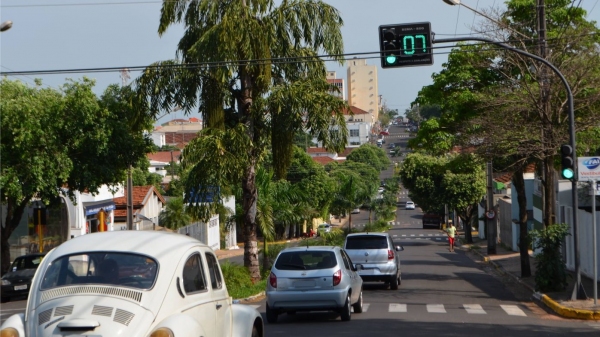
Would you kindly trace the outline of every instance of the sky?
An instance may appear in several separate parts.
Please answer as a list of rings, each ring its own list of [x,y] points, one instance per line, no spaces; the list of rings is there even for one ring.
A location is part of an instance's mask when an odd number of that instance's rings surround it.
[[[13,21],[13,28],[0,34],[0,68],[2,72],[40,70],[53,70],[112,67],[123,68],[148,65],[154,62],[175,58],[176,46],[183,33],[183,26],[172,26],[161,36],[157,34],[161,4],[160,0],[0,0],[0,22]],[[342,31],[345,53],[377,52],[379,48],[378,26],[383,25],[418,22],[430,22],[432,30],[438,38],[449,38],[456,35],[471,34],[471,28],[485,18],[462,6],[449,6],[441,0],[323,0],[340,11],[344,24]],[[434,65],[381,69],[379,58],[369,58],[366,63],[378,66],[379,93],[387,106],[402,113],[408,108],[421,88],[432,83],[431,75],[442,70],[442,64],[446,61],[448,48],[434,53]],[[108,85],[121,82],[120,71],[103,73],[10,76],[34,86],[34,78],[41,78],[44,85],[57,88],[66,82],[66,78],[79,79],[85,76],[96,80],[95,93],[101,95]],[[600,22],[600,0],[574,0],[575,4],[587,10],[589,20]],[[461,0],[464,4],[479,11],[484,11],[492,7],[503,6],[504,0]],[[338,78],[346,79],[346,66],[328,61],[327,70],[336,71]],[[175,112],[161,118],[157,123],[163,123],[174,118],[187,118],[180,112]],[[130,72],[131,82],[140,73]]]

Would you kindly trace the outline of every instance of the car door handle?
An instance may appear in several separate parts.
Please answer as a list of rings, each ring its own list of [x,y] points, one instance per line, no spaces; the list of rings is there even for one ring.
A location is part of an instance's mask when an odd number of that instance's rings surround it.
[[[216,307],[217,310],[221,308],[222,306],[222,304],[217,304]]]

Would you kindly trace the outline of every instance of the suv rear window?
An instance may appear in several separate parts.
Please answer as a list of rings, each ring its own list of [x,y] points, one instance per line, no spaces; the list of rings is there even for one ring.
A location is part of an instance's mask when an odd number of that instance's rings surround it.
[[[337,264],[335,253],[331,251],[298,251],[296,252],[282,252],[277,259],[275,266],[278,270],[305,270],[326,269],[335,267]]]
[[[346,245],[345,249],[349,250],[356,249],[388,249],[388,244],[386,236],[351,236],[347,237]]]

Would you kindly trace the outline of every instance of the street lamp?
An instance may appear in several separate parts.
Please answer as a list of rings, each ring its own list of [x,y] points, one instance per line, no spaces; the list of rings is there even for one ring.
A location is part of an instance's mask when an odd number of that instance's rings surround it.
[[[0,32],[3,32],[9,30],[12,26],[13,22],[9,20],[0,24]]]
[[[517,31],[512,29],[507,25],[504,23],[500,22],[481,12],[473,8],[466,5],[459,0],[441,0],[447,4],[454,6],[455,5],[462,6],[481,16],[482,16],[495,23],[519,35],[524,38],[529,40],[531,38]]]

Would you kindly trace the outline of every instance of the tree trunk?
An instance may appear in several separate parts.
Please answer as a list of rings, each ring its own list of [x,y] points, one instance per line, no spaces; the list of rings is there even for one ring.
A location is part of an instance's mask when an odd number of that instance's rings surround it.
[[[2,275],[10,270],[10,250],[9,239],[14,230],[17,228],[21,220],[27,205],[32,196],[29,196],[22,199],[21,203],[17,205],[15,201],[9,199],[7,204],[6,215],[4,222],[5,225],[0,232],[0,250],[1,258],[0,267]]]
[[[249,270],[252,281],[256,282],[260,280],[260,269],[258,259],[257,234],[256,213],[257,215],[257,204],[256,165],[260,151],[254,148],[247,149],[250,153],[248,166],[242,179],[244,232],[244,264]],[[259,137],[252,115],[251,108],[253,102],[252,97],[253,81],[251,76],[243,66],[240,69],[240,75],[241,93],[239,99],[239,109],[247,129],[247,136],[252,140],[253,144],[259,144]]]
[[[524,179],[523,170],[516,170],[513,174],[512,181],[516,191],[519,209],[519,231],[520,235],[519,244],[520,259],[521,265],[521,277],[530,277],[531,273],[529,253],[529,235],[527,229],[527,203]]]

